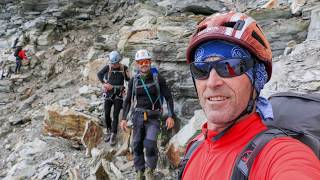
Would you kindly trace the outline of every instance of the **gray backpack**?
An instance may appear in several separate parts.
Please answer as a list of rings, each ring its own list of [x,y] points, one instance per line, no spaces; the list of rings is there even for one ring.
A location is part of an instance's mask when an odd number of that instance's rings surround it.
[[[271,102],[274,114],[274,121],[268,121],[264,123],[270,127],[276,127],[288,131],[289,136],[291,131],[298,134],[298,136],[292,136],[310,147],[314,152],[319,159],[320,155],[320,93],[306,94],[301,94],[289,92],[282,93],[278,93],[271,96],[269,100]]]
[[[302,142],[311,148],[319,159],[320,155],[320,94],[316,93],[310,94],[301,94],[289,92],[273,94],[269,99],[272,105],[274,116],[274,120],[265,122],[269,129],[259,134],[249,142],[236,159],[235,165],[233,168],[231,179],[234,180],[244,180],[248,179],[250,170],[255,158],[267,143],[274,138],[286,136],[290,136]],[[184,157],[180,163],[180,167],[179,178],[181,178],[185,166],[195,150],[203,141],[194,141],[187,150]]]

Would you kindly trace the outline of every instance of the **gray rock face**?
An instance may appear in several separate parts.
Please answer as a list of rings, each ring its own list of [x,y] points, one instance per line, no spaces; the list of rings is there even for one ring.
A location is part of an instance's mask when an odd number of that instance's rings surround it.
[[[0,155],[0,178],[49,179],[65,179],[69,176],[89,178],[90,159],[84,158],[84,148],[65,140],[44,136],[41,131],[44,118],[43,107],[57,103],[66,108],[71,108],[90,116],[99,118],[98,123],[103,123],[103,100],[100,96],[100,83],[95,76],[105,63],[105,56],[112,50],[119,50],[128,64],[132,62],[135,52],[144,47],[153,53],[153,64],[166,79],[174,98],[178,124],[187,124],[196,110],[200,108],[188,66],[185,62],[185,53],[189,39],[198,23],[205,16],[217,11],[237,10],[251,15],[259,22],[272,46],[274,58],[273,76],[263,93],[267,96],[273,92],[284,91],[297,91],[312,92],[320,90],[319,67],[319,16],[320,4],[318,0],[280,0],[276,1],[230,0],[209,0],[205,1],[193,0],[116,0],[75,0],[71,1],[67,0],[1,0],[0,5],[0,73],[4,74],[0,82],[0,146],[4,147]],[[122,175],[130,180],[134,176],[130,154],[127,150],[128,162],[117,156],[108,160],[108,176],[112,179]],[[19,40],[18,45],[30,50],[30,66],[22,66],[22,74],[15,75],[11,74],[15,67],[12,45],[17,36]],[[179,146],[179,154],[172,145],[172,163],[177,164],[186,141],[191,137],[190,132],[195,133],[201,125],[197,123],[191,127],[189,123],[173,142]],[[158,172],[163,175],[163,179],[175,179],[170,170]],[[43,152],[34,144],[36,139],[41,142],[38,147],[43,147]],[[49,144],[50,148],[45,147],[43,143]],[[23,145],[30,145],[30,149]]]
[[[27,0],[29,1],[24,1],[21,3],[22,7],[25,12],[39,12],[43,11],[47,9],[50,1],[48,0]]]
[[[311,22],[309,28],[309,32],[307,38],[307,40],[320,40],[320,9],[316,9],[312,11],[311,18]]]
[[[282,54],[287,45],[288,41],[294,40],[298,43],[302,42],[306,39],[307,35],[307,31],[310,21],[295,17],[292,16],[289,8],[288,7],[280,9],[271,9],[251,10],[249,13],[253,18],[257,20],[259,24],[262,28],[270,43],[273,51],[273,56],[277,56]]]
[[[215,0],[204,1],[196,0],[187,0],[185,1],[175,1],[175,3],[173,3],[173,9],[174,9],[178,12],[191,12],[196,14],[200,14],[209,15],[213,13],[218,12],[224,9],[226,9],[225,4],[224,6],[223,2]]]
[[[320,41],[307,41],[303,43],[298,45],[297,45],[291,54],[287,56],[281,56],[275,59],[272,78],[265,88],[264,92],[267,97],[274,92],[289,91],[312,92],[319,91],[320,84],[319,73],[320,75],[319,62],[320,52],[316,49],[320,48]]]
[[[0,83],[0,93],[10,93],[12,90],[12,86],[11,81],[5,80],[1,80]]]
[[[185,52],[188,41],[188,36],[190,36],[192,32],[192,28],[195,27],[197,21],[200,17],[173,16],[169,17],[162,16],[158,17],[152,16],[145,16],[133,22],[133,26],[124,26],[120,32],[120,40],[118,44],[118,48],[123,50],[124,55],[128,57],[134,57],[135,52],[139,49],[145,48],[152,52],[154,64],[158,67],[160,72],[167,80],[167,82],[177,102],[188,97],[195,97],[194,91],[188,65],[185,62]],[[177,113],[181,116],[181,111]]]
[[[297,15],[301,13],[303,5],[306,3],[306,0],[294,0],[293,2],[292,0],[291,6],[290,6],[292,14]]]

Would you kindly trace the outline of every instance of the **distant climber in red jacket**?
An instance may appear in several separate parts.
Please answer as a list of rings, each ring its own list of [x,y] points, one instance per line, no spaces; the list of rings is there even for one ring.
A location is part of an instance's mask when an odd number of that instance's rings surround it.
[[[15,51],[14,55],[16,58],[16,63],[15,74],[21,73],[20,72],[21,67],[22,63],[22,60],[28,60],[28,57],[26,55],[26,51],[22,49],[22,47],[21,46],[17,46],[16,50]]]

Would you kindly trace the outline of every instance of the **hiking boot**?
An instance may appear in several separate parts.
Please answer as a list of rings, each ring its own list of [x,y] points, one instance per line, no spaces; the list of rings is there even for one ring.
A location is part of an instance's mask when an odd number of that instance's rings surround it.
[[[155,169],[147,168],[145,172],[145,176],[146,180],[155,180],[154,170]]]
[[[112,133],[110,139],[110,145],[112,146],[116,145],[116,134],[114,133]]]
[[[111,134],[111,130],[109,129],[107,129],[107,132],[105,136],[105,142],[109,142],[110,140]]]
[[[144,174],[144,172],[142,171],[137,171],[136,174],[136,180],[144,180],[145,179]]]

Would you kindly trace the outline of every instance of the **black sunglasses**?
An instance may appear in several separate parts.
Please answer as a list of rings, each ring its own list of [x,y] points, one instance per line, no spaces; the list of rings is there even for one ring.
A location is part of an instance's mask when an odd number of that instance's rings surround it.
[[[213,67],[218,74],[218,75],[224,78],[229,78],[241,75],[247,71],[255,65],[255,60],[253,59],[223,59],[221,60],[215,61],[211,61],[195,62],[191,63],[190,66],[191,73],[193,78],[200,80],[203,80],[208,78]]]

